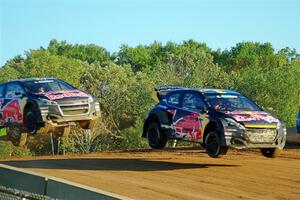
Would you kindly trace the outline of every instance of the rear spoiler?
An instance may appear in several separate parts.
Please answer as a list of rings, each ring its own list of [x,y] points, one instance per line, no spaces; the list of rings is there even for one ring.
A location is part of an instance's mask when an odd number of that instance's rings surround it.
[[[168,92],[182,89],[185,89],[185,87],[179,86],[161,86],[159,87],[153,89],[155,90],[153,90],[151,95],[153,100],[156,102],[158,102],[166,95],[167,95]]]

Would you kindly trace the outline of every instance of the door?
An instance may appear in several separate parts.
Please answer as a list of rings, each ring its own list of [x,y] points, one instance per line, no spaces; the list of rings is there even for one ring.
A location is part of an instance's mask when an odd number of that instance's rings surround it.
[[[12,125],[14,125],[21,126],[23,121],[22,110],[20,105],[21,101],[21,100],[24,96],[25,92],[21,85],[19,83],[15,82],[16,83],[8,83],[6,86],[5,94],[4,99],[2,103],[2,119],[5,126]]]
[[[199,142],[202,137],[201,126],[202,128],[202,122],[200,118],[199,117],[199,112],[200,112],[207,109],[207,107],[205,103],[197,91],[191,91],[190,92],[186,92],[183,94],[181,106],[177,109],[175,120],[173,124],[174,127],[176,131],[176,136],[177,138],[181,138],[185,140]]]

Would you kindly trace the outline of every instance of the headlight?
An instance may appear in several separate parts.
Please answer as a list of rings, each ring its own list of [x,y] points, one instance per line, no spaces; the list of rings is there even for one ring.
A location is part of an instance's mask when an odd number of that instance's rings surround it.
[[[41,104],[48,105],[57,105],[57,102],[48,100],[49,99],[40,98],[38,99],[43,103]]]
[[[277,129],[281,129],[282,125],[281,121],[279,120],[277,124]]]
[[[225,120],[225,125],[228,127],[238,127],[240,129],[245,129],[245,127],[244,126],[233,119],[231,118],[225,118],[224,122]]]
[[[95,107],[96,111],[99,111],[100,113],[100,106],[99,102],[95,102]]]
[[[90,103],[92,103],[94,100],[92,96],[89,96],[88,101]]]
[[[282,130],[285,135],[287,134],[287,130],[285,124],[279,120],[278,124],[277,125],[277,130]]]

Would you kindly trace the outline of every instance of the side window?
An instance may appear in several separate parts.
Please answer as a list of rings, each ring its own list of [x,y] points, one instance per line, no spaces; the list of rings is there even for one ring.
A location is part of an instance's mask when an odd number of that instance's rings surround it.
[[[175,94],[171,94],[168,98],[167,100],[168,104],[172,105],[173,106],[178,106],[179,105],[179,101],[180,93],[173,93]]]
[[[16,83],[10,83],[8,84],[7,84],[6,88],[6,92],[5,97],[8,98],[18,98],[22,97],[22,96],[25,92],[21,86],[20,84]]]
[[[3,98],[4,97],[4,93],[5,85],[0,85],[0,98]]]
[[[194,111],[199,111],[199,108],[206,108],[205,104],[201,98],[197,94],[191,93],[188,93],[184,94],[182,103],[182,107],[185,109],[191,110]]]

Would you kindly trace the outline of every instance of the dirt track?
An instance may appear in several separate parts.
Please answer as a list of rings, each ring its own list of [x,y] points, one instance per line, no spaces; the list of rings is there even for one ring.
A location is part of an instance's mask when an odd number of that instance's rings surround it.
[[[29,160],[1,161],[1,163],[23,168],[33,171],[65,179],[137,199],[231,199],[300,199],[300,148],[285,150],[279,158],[271,159],[262,157],[258,151],[241,151],[231,150],[224,158],[214,159],[208,157],[203,150],[193,149],[182,149],[158,151],[151,151],[115,152],[80,156],[39,157]]]

